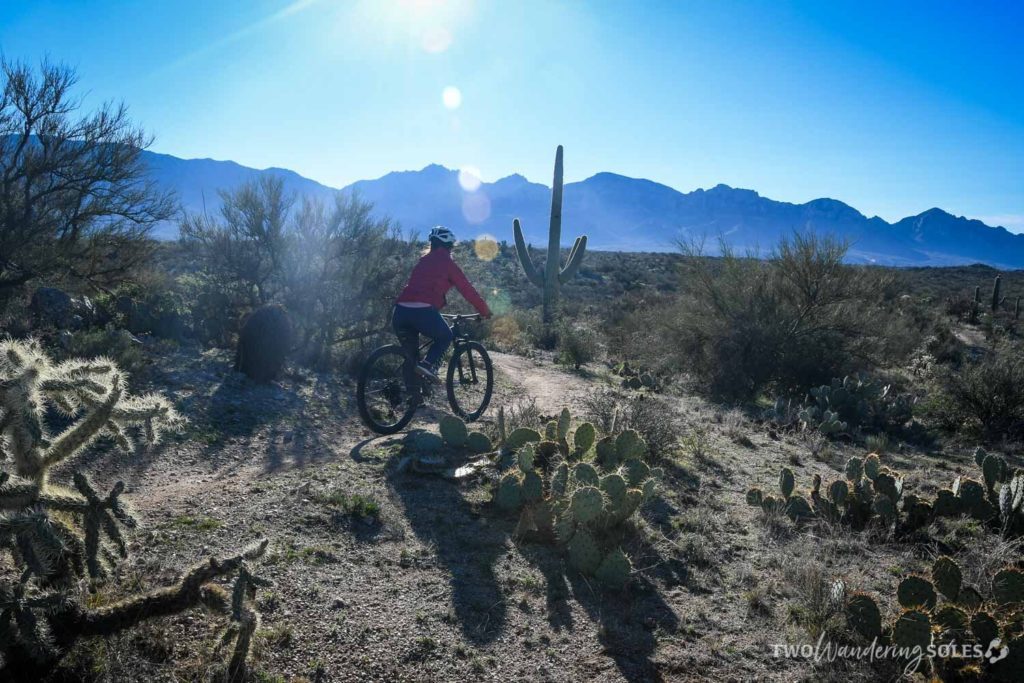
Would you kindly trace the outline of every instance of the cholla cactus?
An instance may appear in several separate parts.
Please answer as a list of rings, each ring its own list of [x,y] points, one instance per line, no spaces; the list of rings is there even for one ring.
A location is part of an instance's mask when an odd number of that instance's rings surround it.
[[[98,492],[82,472],[72,472],[73,490],[49,482],[52,467],[70,460],[105,436],[117,447],[133,452],[136,438],[154,445],[166,431],[178,428],[184,422],[167,400],[157,395],[129,396],[124,375],[110,359],[53,363],[35,342],[0,341],[0,457],[11,460],[17,480],[0,470],[0,549],[9,553],[21,580],[0,585],[0,656],[9,674],[28,678],[39,665],[46,666],[80,637],[115,634],[146,619],[173,614],[201,604],[215,606],[221,601],[212,580],[236,574],[244,586],[236,589],[233,614],[236,644],[229,670],[234,680],[243,669],[258,615],[249,607],[254,587],[267,584],[255,577],[243,564],[264,554],[266,543],[223,561],[212,559],[189,572],[179,584],[96,609],[86,608],[72,597],[77,577],[102,578],[117,556],[128,556],[122,529],[137,526],[121,499],[124,483],[119,481],[106,496]],[[60,433],[51,433],[46,422],[50,411],[60,414],[69,425]]]
[[[542,540],[555,542],[565,548],[570,566],[581,573],[592,576],[609,587],[619,589],[627,585],[631,572],[629,559],[618,546],[630,520],[644,503],[655,495],[657,482],[664,472],[646,465],[647,446],[634,430],[598,440],[595,428],[589,423],[580,424],[573,433],[570,412],[564,410],[545,432],[549,440],[541,440],[539,432],[525,429],[513,431],[506,444],[518,444],[514,466],[500,478],[495,494],[495,504],[504,511],[519,512],[517,535],[533,535]]]
[[[102,435],[111,437],[119,448],[134,450],[131,431],[140,431],[146,443],[155,444],[166,429],[175,428],[182,420],[167,400],[155,394],[133,397],[127,394],[124,375],[110,359],[102,358],[91,361],[74,360],[56,365],[32,342],[0,341],[0,450],[0,455],[13,459],[16,474],[34,483],[41,492],[45,490],[48,473],[52,467],[76,455]],[[72,424],[59,434],[51,435],[45,427],[44,416],[49,407],[73,419]],[[0,507],[10,509],[1,500]]]

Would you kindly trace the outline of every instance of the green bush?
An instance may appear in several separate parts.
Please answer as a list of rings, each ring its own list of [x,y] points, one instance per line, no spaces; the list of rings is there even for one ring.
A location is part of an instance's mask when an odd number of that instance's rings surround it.
[[[557,348],[558,354],[557,358],[559,363],[571,366],[578,371],[581,366],[597,359],[600,348],[600,344],[598,336],[592,329],[579,325],[568,324],[563,326],[558,336]]]
[[[978,361],[966,363],[958,370],[945,370],[940,377],[940,391],[928,402],[929,414],[944,426],[954,429],[967,429],[991,438],[1010,437],[1024,435],[1024,360],[1018,350],[1001,346]]]
[[[751,399],[770,386],[783,394],[799,394],[814,386],[877,364],[882,349],[881,332],[887,319],[884,297],[888,289],[885,279],[868,269],[843,264],[848,246],[831,238],[798,235],[782,241],[770,259],[737,256],[723,243],[721,258],[705,258],[699,245],[685,245],[681,279],[681,297],[671,304],[625,322],[636,330],[646,330],[626,353],[653,367],[662,367],[670,359],[676,371],[689,373],[702,391],[718,398],[733,400]]]
[[[111,358],[119,367],[128,372],[130,377],[139,375],[146,367],[149,362],[144,352],[142,343],[125,330],[108,329],[94,329],[63,333],[61,337],[62,341],[55,350],[55,355],[59,361],[65,361],[75,358],[94,359],[100,357]]]

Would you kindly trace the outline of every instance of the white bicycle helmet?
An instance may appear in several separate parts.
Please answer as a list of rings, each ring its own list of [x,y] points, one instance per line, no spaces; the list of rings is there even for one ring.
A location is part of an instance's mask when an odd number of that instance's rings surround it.
[[[456,242],[456,238],[454,234],[451,230],[444,226],[434,226],[430,232],[429,237],[430,240],[437,240],[443,244],[452,245]]]

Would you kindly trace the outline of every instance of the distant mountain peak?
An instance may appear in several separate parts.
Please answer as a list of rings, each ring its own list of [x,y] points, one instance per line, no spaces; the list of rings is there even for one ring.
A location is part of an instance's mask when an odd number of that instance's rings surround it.
[[[700,195],[704,195],[718,201],[727,201],[731,200],[742,201],[748,203],[760,200],[760,195],[755,191],[750,189],[736,188],[723,183],[720,183],[707,190],[701,189],[696,190],[691,194]]]
[[[418,172],[425,174],[446,175],[457,173],[457,171],[448,168],[442,165],[434,163],[430,163]]]
[[[493,185],[504,184],[512,185],[517,184],[527,184],[531,182],[524,176],[518,173],[514,173],[496,180]]]
[[[685,193],[654,181],[602,171],[582,181],[567,183],[564,188],[563,237],[570,242],[576,234],[588,234],[588,247],[600,250],[643,251],[671,251],[681,237],[706,237],[712,244],[719,235],[738,251],[771,247],[782,238],[803,231],[834,235],[853,244],[847,256],[851,261],[895,265],[955,265],[981,262],[1003,268],[1024,268],[1024,237],[934,208],[891,224],[876,216],[870,219],[840,200],[824,197],[800,204],[772,200],[753,190],[722,184]],[[436,163],[417,170],[394,171],[376,179],[357,181],[341,191],[355,191],[374,205],[374,215],[389,218],[407,230],[422,230],[439,223],[466,234],[490,233],[500,239],[509,239],[513,217],[521,218],[527,241],[538,244],[547,239],[551,193],[549,187],[514,173],[467,193],[457,181],[458,171]],[[283,168],[256,170],[229,161],[189,160],[147,152],[143,155],[155,183],[176,192],[185,211],[217,214],[220,189],[231,190],[266,173],[282,178],[289,192],[330,202],[337,191]],[[172,239],[177,233],[177,224],[167,223],[156,234]]]

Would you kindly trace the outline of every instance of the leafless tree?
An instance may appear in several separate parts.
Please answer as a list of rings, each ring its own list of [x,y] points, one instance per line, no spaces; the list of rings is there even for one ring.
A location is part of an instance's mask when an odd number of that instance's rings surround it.
[[[78,116],[82,101],[71,94],[77,79],[73,69],[44,61],[37,69],[21,63],[0,61],[0,278],[0,298],[34,279],[73,280],[100,288],[117,282],[149,256],[153,244],[146,236],[155,224],[173,217],[177,205],[172,195],[159,190],[148,177],[140,155],[152,139],[130,122],[125,104],[104,104],[95,112]]]
[[[285,284],[285,305],[298,317],[302,330],[302,351],[310,363],[323,363],[334,343],[366,339],[379,333],[386,322],[394,297],[401,288],[414,248],[389,221],[373,219],[371,204],[353,196],[338,193],[332,206],[311,200],[305,201],[296,216],[289,240],[289,256],[283,277]]]
[[[284,265],[287,223],[295,198],[285,193],[282,179],[271,176],[261,177],[234,190],[220,192],[222,203],[218,217],[205,214],[187,214],[181,224],[180,235],[182,243],[224,289],[254,306],[271,301],[281,286],[279,275]]]
[[[222,205],[218,215],[187,215],[181,225],[181,240],[200,268],[201,278],[230,299],[236,316],[253,307],[271,302],[284,304],[293,318],[300,357],[309,364],[322,364],[330,359],[332,348],[339,344],[357,345],[376,336],[385,327],[392,302],[399,291],[415,248],[391,222],[373,217],[371,204],[340,192],[331,203],[304,198],[296,207],[294,197],[285,193],[281,179],[264,176],[221,195]]]

